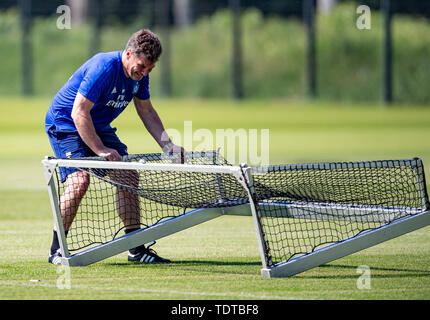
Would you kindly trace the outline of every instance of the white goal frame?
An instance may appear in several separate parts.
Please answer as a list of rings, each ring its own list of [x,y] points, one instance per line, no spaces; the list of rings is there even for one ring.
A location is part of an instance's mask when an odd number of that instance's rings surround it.
[[[324,247],[315,251],[272,266],[266,255],[266,243],[260,222],[261,217],[270,213],[269,207],[276,206],[287,217],[300,217],[306,206],[300,203],[288,202],[281,203],[272,201],[263,201],[256,203],[256,198],[253,179],[255,174],[262,174],[268,167],[229,166],[130,162],[116,162],[93,160],[58,159],[46,157],[42,162],[46,179],[47,187],[55,225],[58,235],[63,266],[85,266],[121,253],[138,246],[170,235],[224,215],[252,216],[258,241],[260,256],[262,263],[261,275],[266,278],[291,276],[340,258],[426,226],[430,224],[430,213],[425,185],[421,190],[426,194],[422,194],[424,210],[411,212],[411,214],[375,229],[362,232],[358,235]],[[249,200],[249,204],[227,207],[194,209],[175,217],[169,218],[151,226],[118,237],[110,241],[87,248],[73,254],[69,253],[58,202],[59,197],[55,182],[54,174],[57,167],[76,167],[112,169],[158,170],[189,172],[200,172],[220,174],[228,174],[234,176],[247,192]],[[350,212],[353,214],[344,215],[344,219],[353,219],[356,214],[369,214],[369,207],[364,208],[322,204],[311,206],[316,215],[312,218],[319,219],[326,219],[331,217],[324,216],[328,209]],[[389,208],[379,207],[374,210],[384,210],[390,214],[396,214],[396,208]],[[295,165],[302,168],[309,165]]]
[[[78,167],[108,169],[143,170],[157,170],[191,172],[206,172],[218,174],[228,174],[234,176],[245,189],[246,189],[242,167],[237,166],[176,164],[129,162],[117,162],[94,160],[82,160],[58,159],[46,157],[42,162],[44,169],[55,225],[58,235],[63,265],[72,266],[81,266],[91,264],[118,254],[143,244],[148,243],[205,222],[226,214],[235,215],[252,215],[252,209],[253,205],[246,205],[230,207],[210,208],[193,209],[176,217],[168,218],[152,226],[129,233],[102,244],[95,245],[91,247],[80,251],[75,254],[71,254],[68,249],[58,201],[58,191],[55,184],[54,174],[57,167]]]

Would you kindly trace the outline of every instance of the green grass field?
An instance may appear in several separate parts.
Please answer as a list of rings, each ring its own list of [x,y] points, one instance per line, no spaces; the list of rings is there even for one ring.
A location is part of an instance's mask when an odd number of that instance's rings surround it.
[[[263,279],[260,275],[261,264],[252,219],[248,217],[223,217],[157,241],[157,253],[173,260],[174,264],[141,266],[127,263],[125,253],[86,267],[78,267],[70,269],[71,289],[61,289],[56,285],[65,270],[47,263],[53,223],[41,162],[43,157],[52,153],[43,129],[44,116],[50,101],[44,98],[2,98],[0,102],[2,116],[0,120],[0,299],[227,299],[231,300],[322,299],[430,299],[430,226],[289,278],[279,279]],[[167,128],[183,131],[185,121],[192,121],[193,130],[208,129],[213,133],[217,129],[270,129],[270,160],[271,164],[331,161],[370,160],[421,157],[424,162],[427,177],[430,177],[430,108],[419,106],[386,107],[379,105],[356,105],[286,101],[252,101],[236,102],[225,100],[170,100],[152,99]],[[159,152],[155,143],[139,122],[132,105],[116,121],[120,138],[129,146],[129,153]],[[371,289],[357,289],[357,268],[361,265],[369,266],[371,273]],[[194,141],[193,148],[200,142]]]

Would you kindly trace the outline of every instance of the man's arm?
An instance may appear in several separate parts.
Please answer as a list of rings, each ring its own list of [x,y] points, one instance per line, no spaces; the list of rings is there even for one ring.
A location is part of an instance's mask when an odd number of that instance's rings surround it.
[[[93,152],[99,156],[108,159],[106,160],[117,161],[121,160],[121,156],[119,154],[115,149],[107,148],[102,142],[95,130],[90,113],[92,106],[93,108],[94,103],[82,95],[78,92],[76,97],[74,103],[71,115],[80,136],[85,143]]]
[[[158,115],[156,111],[153,107],[150,99],[142,100],[134,96],[134,101],[137,112],[140,118],[148,131],[156,141],[163,150],[165,152],[179,152],[184,153],[184,148],[174,145],[167,134],[161,120]]]

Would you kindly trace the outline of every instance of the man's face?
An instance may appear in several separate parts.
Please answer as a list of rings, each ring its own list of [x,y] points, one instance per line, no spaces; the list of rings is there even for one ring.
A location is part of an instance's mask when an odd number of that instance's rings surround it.
[[[155,63],[150,63],[143,54],[136,55],[132,54],[129,49],[125,51],[125,57],[123,65],[126,76],[134,80],[138,81],[149,74],[155,66]]]

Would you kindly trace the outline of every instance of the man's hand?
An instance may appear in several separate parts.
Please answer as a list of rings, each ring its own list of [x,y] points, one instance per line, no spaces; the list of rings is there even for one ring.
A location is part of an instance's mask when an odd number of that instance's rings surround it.
[[[176,156],[177,154],[177,158],[172,162],[177,163],[185,163],[185,154],[186,152],[184,148],[176,145],[171,142],[168,142],[167,144],[163,146],[162,151],[163,149],[163,152],[168,154],[172,153]]]
[[[106,147],[96,154],[99,156],[104,158],[109,161],[121,161],[121,156],[117,151],[117,150],[109,148]]]
[[[109,148],[105,146],[96,132],[92,120],[90,112],[94,104],[94,103],[79,93],[77,93],[74,103],[71,116],[79,134],[82,139],[89,148],[97,155],[111,161],[120,161],[121,157],[116,150]]]

